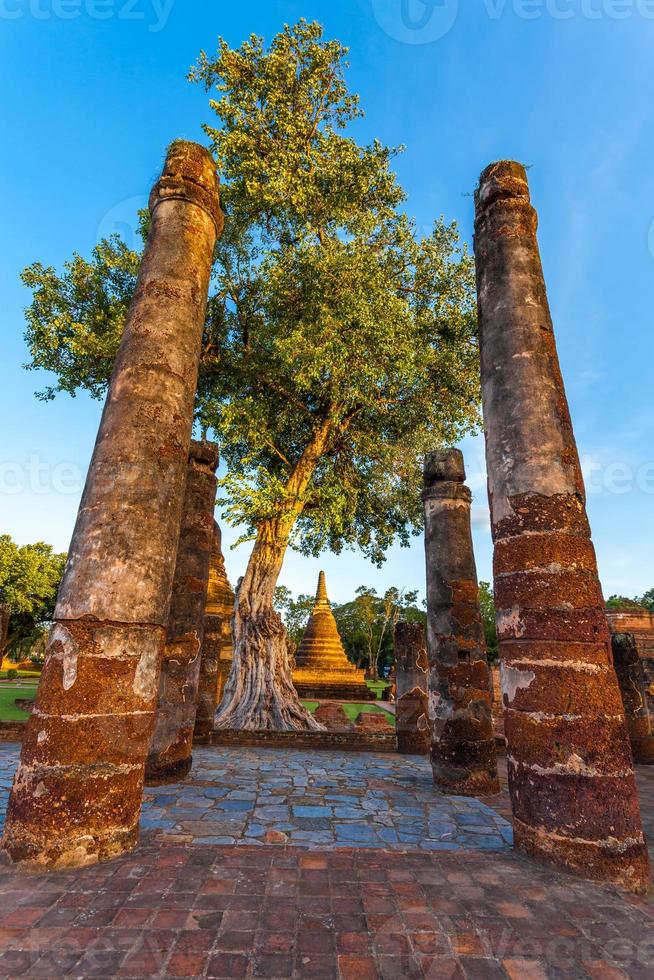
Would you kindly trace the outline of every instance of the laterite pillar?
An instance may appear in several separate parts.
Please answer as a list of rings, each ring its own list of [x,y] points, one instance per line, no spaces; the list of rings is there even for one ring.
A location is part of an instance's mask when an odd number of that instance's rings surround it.
[[[649,887],[648,855],[642,831],[630,747],[619,689],[612,663],[609,633],[586,512],[584,487],[557,353],[536,236],[537,216],[531,205],[525,167],[504,160],[483,171],[476,195],[475,245],[481,353],[482,394],[494,556],[494,574],[509,779],[516,845],[526,852],[584,876],[610,881],[630,891],[643,892]]]
[[[428,682],[429,670],[424,626],[420,623],[399,622],[395,627],[394,642],[396,685],[396,731],[398,752],[405,754],[428,754],[430,745],[430,732],[428,708]]]
[[[639,653],[634,635],[629,633],[612,633],[612,648],[614,664],[626,717],[627,725],[634,761],[643,764],[654,764],[654,737],[651,717],[649,711],[644,667]]]
[[[207,595],[204,618],[204,628],[201,655],[198,695],[194,734],[194,741],[207,744],[213,731],[214,716],[221,699],[225,680],[228,675],[232,652],[231,625],[235,597],[227,578],[221,544],[221,532],[218,524],[213,521],[212,548]]]
[[[171,782],[186,777],[192,766],[192,747],[200,673],[200,658],[204,635],[206,601],[213,536],[218,450],[215,444],[205,441],[192,441],[190,450],[180,533],[159,686],[158,703],[153,737],[146,765],[146,782],[151,783]]]
[[[435,784],[445,792],[457,795],[490,795],[499,791],[491,709],[490,681],[472,541],[470,520],[471,492],[464,484],[465,472],[462,454],[456,448],[427,454],[424,471],[425,543],[427,583],[427,644],[429,663],[429,702],[431,726],[431,759]]]
[[[150,196],[151,226],[109,389],[58,598],[45,664],[10,798],[3,845],[10,860],[37,866],[80,866],[120,854],[136,844],[146,756],[153,729],[159,674],[180,526],[206,302],[214,244],[222,228],[217,176],[210,153],[199,145],[180,141],[170,147],[162,175]]]

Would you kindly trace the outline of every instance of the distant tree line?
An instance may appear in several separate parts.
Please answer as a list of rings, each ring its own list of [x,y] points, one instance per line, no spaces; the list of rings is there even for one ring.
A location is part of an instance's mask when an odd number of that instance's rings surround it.
[[[43,641],[53,617],[56,598],[66,558],[66,554],[57,554],[51,546],[43,542],[19,546],[12,539],[10,535],[0,535],[0,658],[5,655],[17,661],[44,645]]]

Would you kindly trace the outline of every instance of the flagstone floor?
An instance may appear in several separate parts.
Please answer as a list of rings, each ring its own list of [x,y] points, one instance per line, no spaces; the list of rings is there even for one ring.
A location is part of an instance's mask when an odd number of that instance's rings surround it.
[[[654,976],[654,899],[628,896],[542,867],[511,851],[506,792],[492,801],[444,798],[434,791],[427,761],[416,757],[259,749],[211,748],[197,750],[192,779],[177,785],[147,789],[143,813],[141,843],[135,852],[112,862],[79,871],[31,875],[0,867],[0,977],[174,977],[384,980],[503,977],[518,980],[585,978],[616,980]],[[641,766],[639,773],[644,823],[654,825],[654,774]],[[0,796],[6,797],[18,754],[18,745],[0,745]]]
[[[511,825],[484,803],[461,797],[447,797],[435,792],[427,759],[386,754],[320,752],[273,749],[235,749],[219,747],[195,749],[192,778],[182,784],[147,789],[141,827],[180,843],[221,844],[287,843],[314,848],[355,847],[398,849],[444,850],[470,846],[498,851],[511,845]]]

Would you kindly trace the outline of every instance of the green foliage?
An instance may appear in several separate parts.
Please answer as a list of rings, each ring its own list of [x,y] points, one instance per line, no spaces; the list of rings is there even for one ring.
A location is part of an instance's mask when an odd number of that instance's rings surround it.
[[[426,614],[416,607],[417,591],[409,592],[392,586],[382,597],[375,590],[361,585],[356,591],[355,599],[345,604],[334,606],[334,614],[343,644],[350,660],[360,666],[364,665],[384,675],[389,671],[394,659],[393,639],[395,626],[399,620],[426,623]]]
[[[637,599],[631,599],[620,595],[614,594],[607,599],[605,604],[607,609],[636,608],[641,608],[641,602]]]
[[[10,652],[21,647],[27,639],[30,644],[38,637],[40,624],[52,618],[57,593],[67,555],[54,553],[52,547],[42,542],[23,546],[17,546],[9,535],[0,535],[0,605],[9,610],[9,635],[8,648]]]
[[[18,670],[14,668],[11,668],[7,670],[6,676],[8,680],[14,680],[18,678]]]
[[[346,51],[338,41],[325,41],[320,25],[301,22],[278,33],[267,49],[257,36],[233,50],[221,39],[215,57],[202,54],[190,77],[210,90],[214,121],[206,127],[221,176],[226,229],[216,251],[203,343],[197,414],[201,427],[215,431],[228,472],[223,482],[225,516],[250,538],[266,523],[292,513],[292,545],[307,554],[356,546],[378,564],[395,539],[405,545],[421,529],[421,458],[426,451],[455,442],[478,422],[478,360],[473,263],[454,226],[439,219],[431,233],[422,237],[401,209],[405,197],[390,166],[397,151],[375,142],[362,147],[346,130],[361,115],[357,97],[349,93],[344,77]],[[36,262],[22,276],[35,295],[27,314],[31,367],[54,371],[58,380],[44,395],[85,389],[98,397],[107,385],[139,258],[114,238],[96,247],[89,263],[75,255],[61,277]],[[306,451],[320,430],[328,434],[315,459]]]
[[[33,360],[27,365],[30,370],[43,369],[53,372],[57,377],[56,385],[48,387],[37,395],[44,400],[53,399],[58,392],[66,392],[74,397],[78,389],[86,390],[96,399],[104,395],[122,333],[127,311],[136,280],[140,256],[127,248],[116,234],[93,248],[91,260],[87,261],[75,253],[72,259],[64,264],[64,273],[60,276],[51,268],[36,262],[23,271],[21,278],[24,284],[34,292],[32,302],[26,311],[27,328],[25,338]]]
[[[638,603],[643,607],[649,611],[654,613],[654,588],[650,589],[637,599]]]
[[[486,642],[488,659],[490,663],[496,662],[499,658],[499,651],[495,617],[495,611],[494,594],[490,583],[483,581],[479,583],[479,598]]]
[[[282,617],[290,640],[297,646],[301,639],[314,605],[315,599],[309,594],[300,594],[295,600],[290,589],[284,586],[278,586],[275,590],[273,603],[275,609]]]
[[[646,592],[641,596],[630,598],[615,594],[611,596],[607,599],[605,604],[607,609],[645,609],[654,613],[654,587]]]

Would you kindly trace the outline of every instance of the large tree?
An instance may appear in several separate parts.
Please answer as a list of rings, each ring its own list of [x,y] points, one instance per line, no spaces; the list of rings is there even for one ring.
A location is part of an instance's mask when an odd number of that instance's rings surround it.
[[[37,639],[39,629],[52,618],[57,592],[63,571],[66,555],[54,553],[51,546],[42,542],[18,546],[8,534],[0,535],[0,664],[5,653]]]
[[[268,48],[255,36],[235,50],[220,39],[216,55],[203,55],[190,75],[210,92],[215,124],[205,126],[221,175],[226,227],[217,249],[204,340],[197,406],[198,424],[215,432],[228,473],[223,480],[225,515],[254,544],[236,598],[233,666],[216,723],[246,729],[315,727],[292,688],[285,631],[273,604],[275,586],[288,546],[314,556],[325,548],[357,547],[378,564],[394,540],[405,544],[421,524],[420,459],[425,451],[455,441],[477,421],[478,376],[473,264],[454,227],[438,220],[430,234],[421,237],[402,210],[404,195],[390,166],[395,152],[378,142],[362,146],[346,131],[361,114],[356,97],[348,92],[344,78],[346,50],[336,41],[325,41],[320,25],[301,22],[278,33]],[[23,274],[35,297],[27,315],[32,366],[55,371],[58,383],[43,395],[85,388],[97,396],[104,391],[134,282],[139,257],[114,238],[98,245],[89,263],[76,254],[61,276],[37,264]]]

